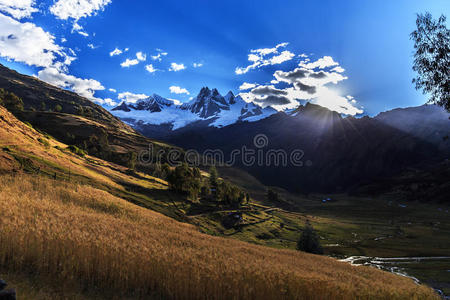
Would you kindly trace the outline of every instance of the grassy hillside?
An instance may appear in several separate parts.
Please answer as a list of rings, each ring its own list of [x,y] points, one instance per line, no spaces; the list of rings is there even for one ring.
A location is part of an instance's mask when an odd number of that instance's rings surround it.
[[[131,204],[106,192],[84,185],[76,185],[28,175],[0,176],[0,206],[4,208],[0,212],[0,263],[2,273],[16,278],[22,274],[42,278],[42,283],[51,278],[52,283],[48,288],[55,298],[63,298],[65,291],[80,290],[94,297],[114,298],[131,297],[231,299],[241,298],[262,299],[353,299],[358,298],[413,299],[436,298],[430,288],[418,285],[408,279],[371,268],[351,266],[333,259],[289,250],[278,250],[249,244],[231,239],[217,238],[199,233],[193,226],[181,223],[149,210]]]
[[[225,236],[279,248],[292,248],[306,219],[310,219],[322,234],[328,230],[346,230],[346,222],[332,222],[331,218],[315,217],[309,214],[275,210],[264,202],[264,187],[250,176],[234,173],[230,178],[244,178],[246,189],[252,191],[253,200],[250,205],[242,208],[245,226],[229,229],[222,228],[221,219],[227,212],[197,212],[198,205],[168,190],[166,181],[138,172],[130,173],[127,168],[88,155],[82,156],[72,153],[66,145],[20,121],[0,106],[0,207],[5,208],[0,214],[3,241],[8,240],[20,247],[3,242],[0,275],[19,288],[29,299],[68,298],[109,298],[117,294],[104,292],[111,289],[135,297],[130,289],[157,297],[179,296],[186,292],[199,293],[197,286],[213,298],[220,298],[224,290],[235,292],[232,297],[257,297],[260,290],[269,295],[292,293],[300,297],[315,295],[319,298],[342,297],[359,294],[388,298],[392,296],[403,298],[411,296],[402,293],[432,293],[425,288],[416,286],[412,281],[372,269],[351,267],[327,258],[312,256],[288,250],[276,250],[201,234],[198,230],[216,235]],[[367,288],[373,276],[381,278],[379,289],[371,290]],[[179,268],[184,275],[192,273],[196,276],[191,284],[174,272]],[[188,222],[197,226],[178,223],[152,211],[159,212],[181,221]],[[214,286],[213,281],[219,281],[218,291],[207,285],[198,285],[197,280]],[[394,285],[382,286],[386,280],[393,283],[396,279],[401,281],[396,289]],[[159,220],[165,224],[159,227],[147,220]],[[55,272],[63,276],[55,281],[49,275]],[[334,276],[349,276],[347,282],[342,282]],[[316,289],[315,285],[322,282],[326,290]],[[187,254],[183,259],[176,255]],[[175,285],[183,281],[181,288]],[[292,261],[299,266],[291,267]],[[147,267],[141,270],[136,265]],[[226,179],[227,174],[220,170]]]
[[[23,104],[20,109],[14,110],[14,115],[24,122],[32,124],[34,128],[46,133],[67,144],[76,146],[97,157],[126,166],[128,165],[132,154],[136,155],[142,151],[148,151],[151,145],[154,149],[153,154],[161,150],[165,152],[174,147],[145,137],[115,117],[102,107],[85,98],[74,93],[48,84],[34,77],[24,75],[9,69],[0,64],[0,89],[18,96]],[[149,170],[149,166],[145,166],[136,161],[139,170]]]

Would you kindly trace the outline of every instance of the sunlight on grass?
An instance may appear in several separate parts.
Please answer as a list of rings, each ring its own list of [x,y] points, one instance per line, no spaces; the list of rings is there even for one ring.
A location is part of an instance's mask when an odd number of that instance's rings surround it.
[[[181,223],[152,211],[138,207],[95,188],[26,175],[0,177],[0,267],[6,270],[32,274],[64,284],[73,283],[82,285],[84,290],[96,289],[111,297],[120,295],[141,298],[154,297],[158,298],[233,299],[241,298],[264,299],[339,299],[371,298],[400,299],[438,299],[429,287],[418,285],[408,279],[370,268],[351,266],[333,259],[289,250],[280,250],[253,245],[230,239],[212,237],[199,233],[193,226]]]

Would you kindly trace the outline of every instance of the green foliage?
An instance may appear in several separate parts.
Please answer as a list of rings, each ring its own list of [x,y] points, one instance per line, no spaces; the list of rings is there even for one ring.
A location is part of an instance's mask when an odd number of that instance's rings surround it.
[[[24,105],[22,99],[18,97],[18,96],[11,92],[5,91],[4,89],[0,89],[0,105],[4,106],[4,107],[13,112],[19,111],[23,111],[24,107]]]
[[[57,112],[61,112],[62,110],[62,106],[58,104],[54,107],[54,111]]]
[[[46,139],[38,138],[38,141],[43,145],[48,148],[49,146],[50,148],[50,144]]]
[[[210,186],[212,189],[216,189],[218,186],[218,174],[217,169],[213,166],[212,166],[209,171],[210,176],[209,178],[209,182]]]
[[[127,167],[131,170],[135,170],[136,163],[137,159],[137,154],[134,152],[128,152],[127,163]]]
[[[46,106],[45,102],[42,101],[40,104],[40,111],[45,111],[46,110]]]
[[[309,222],[308,221],[297,243],[297,250],[315,254],[323,254],[323,249],[320,243],[319,238],[317,234]]]
[[[87,154],[86,151],[83,150],[74,145],[69,145],[67,149],[68,149],[73,153],[82,157],[83,157]]]
[[[195,168],[191,168],[185,163],[180,166],[178,166],[172,171],[168,174],[167,179],[169,184],[169,188],[175,191],[186,195],[193,200],[197,199],[201,188],[201,176],[199,176],[200,172],[195,170]]]
[[[416,89],[421,90],[425,93],[430,95],[429,102],[438,104],[450,111],[450,74],[449,70],[450,60],[450,30],[446,28],[446,17],[442,15],[439,19],[434,20],[429,12],[425,14],[418,14],[416,22],[418,28],[411,33],[410,37],[414,42],[414,49],[415,49],[413,70],[417,72],[417,77],[413,79]]]

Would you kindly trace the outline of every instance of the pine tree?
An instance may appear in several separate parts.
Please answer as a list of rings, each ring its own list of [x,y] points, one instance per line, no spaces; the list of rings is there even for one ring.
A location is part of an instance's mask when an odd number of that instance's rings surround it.
[[[315,254],[323,254],[323,249],[320,243],[319,238],[315,231],[309,222],[307,222],[305,227],[297,243],[297,250]]]

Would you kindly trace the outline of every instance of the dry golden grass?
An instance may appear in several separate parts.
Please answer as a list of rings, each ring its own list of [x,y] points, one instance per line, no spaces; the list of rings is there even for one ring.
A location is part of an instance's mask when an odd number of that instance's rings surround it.
[[[351,266],[333,259],[289,250],[280,250],[253,245],[234,240],[208,236],[200,233],[193,227],[124,201],[105,192],[91,187],[55,181],[47,178],[19,175],[15,176],[0,176],[0,268],[9,272],[18,272],[44,278],[49,278],[62,286],[79,286],[84,291],[94,291],[105,297],[122,299],[126,297],[143,298],[206,299],[438,299],[430,288],[416,284],[411,280],[372,268]]]
[[[119,182],[138,185],[146,188],[163,189],[167,189],[167,183],[163,180],[146,175],[140,174],[142,178],[146,178],[147,180],[138,179],[132,176],[126,175],[127,168],[119,165],[104,161],[95,157],[87,156],[83,158],[71,153],[70,151],[62,151],[55,148],[66,149],[67,145],[54,139],[48,139],[42,134],[20,121],[4,108],[0,105],[0,174],[7,174],[21,169],[21,165],[14,157],[12,153],[15,153],[25,157],[30,157],[35,167],[40,168],[41,172],[47,171],[52,174],[56,171],[48,166],[51,164],[64,170],[58,173],[58,177],[68,176],[69,172],[73,175],[79,175],[93,183],[107,187],[108,189],[112,188],[124,191],[124,187]],[[48,142],[49,146],[44,145],[38,140],[44,140]],[[11,151],[6,152],[1,150],[8,147]],[[46,162],[40,162],[39,159]]]

